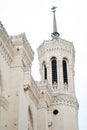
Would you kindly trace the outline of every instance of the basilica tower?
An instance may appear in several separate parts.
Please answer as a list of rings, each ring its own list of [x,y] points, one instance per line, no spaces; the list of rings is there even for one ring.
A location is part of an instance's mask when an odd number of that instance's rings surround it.
[[[57,30],[56,19],[55,15],[56,9],[57,8],[53,6],[52,10],[53,12],[53,33],[51,34],[52,38],[53,39],[44,41],[43,42],[38,48],[38,55],[40,70],[41,77],[41,81],[39,86],[41,86],[41,94],[44,94],[42,102],[42,104],[46,104],[44,106],[44,112],[40,106],[38,110],[38,112],[40,116],[43,112],[44,118],[40,118],[39,123],[44,124],[43,126],[39,126],[38,129],[39,130],[78,130],[78,102],[76,98],[74,81],[74,77],[75,73],[74,69],[75,57],[75,50],[72,42],[70,42],[60,38],[60,35]]]

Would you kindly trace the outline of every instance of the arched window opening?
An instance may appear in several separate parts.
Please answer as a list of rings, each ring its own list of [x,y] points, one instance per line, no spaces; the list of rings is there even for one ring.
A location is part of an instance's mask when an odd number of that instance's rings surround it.
[[[47,80],[47,69],[45,63],[44,66],[44,79]]]
[[[56,58],[53,58],[51,62],[52,70],[52,82],[53,84],[57,83],[57,65]]]
[[[63,61],[63,80],[64,84],[68,84],[68,80],[67,71],[67,63],[64,59]]]

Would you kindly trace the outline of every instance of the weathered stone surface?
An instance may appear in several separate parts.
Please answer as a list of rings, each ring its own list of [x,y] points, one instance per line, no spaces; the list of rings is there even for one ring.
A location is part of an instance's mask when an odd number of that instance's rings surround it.
[[[60,38],[51,40],[45,41],[38,47],[38,56],[40,68],[41,80],[40,82],[36,82],[33,78],[31,74],[31,67],[34,56],[34,53],[24,33],[16,36],[9,36],[6,31],[1,22],[0,23],[0,130],[78,130],[78,109],[79,107],[78,102],[76,98],[74,82],[74,72],[75,52],[73,44],[73,43],[64,40]],[[56,58],[57,68],[57,83],[52,83],[52,71],[51,62],[53,58]],[[63,71],[62,60],[66,60],[67,64],[68,83],[67,84],[63,82]],[[46,65],[47,69],[47,77],[48,78],[44,79],[44,64]]]

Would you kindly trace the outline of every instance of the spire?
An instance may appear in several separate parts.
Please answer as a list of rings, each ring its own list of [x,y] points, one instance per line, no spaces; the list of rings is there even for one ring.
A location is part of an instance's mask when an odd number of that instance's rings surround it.
[[[53,6],[51,9],[53,13],[53,33],[51,35],[52,38],[55,39],[59,37],[60,35],[57,31],[56,16],[55,17],[56,8],[58,7]]]

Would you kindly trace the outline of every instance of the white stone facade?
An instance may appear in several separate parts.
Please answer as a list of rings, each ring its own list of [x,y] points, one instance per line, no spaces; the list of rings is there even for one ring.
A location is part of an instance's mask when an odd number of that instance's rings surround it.
[[[79,130],[78,127],[78,104],[75,93],[74,78],[74,71],[75,53],[74,49],[73,44],[60,38],[51,40],[45,41],[38,47],[38,56],[40,68],[41,80],[40,82],[35,82],[31,74],[31,67],[34,56],[34,53],[24,33],[16,36],[9,36],[6,31],[1,22],[0,23],[0,130]],[[56,57],[57,76],[56,83],[52,83],[52,68],[51,63],[53,58],[54,60]],[[66,60],[67,64],[67,73],[68,77],[67,79],[67,83],[63,82],[63,68],[62,63],[63,59]],[[46,65],[46,70],[44,69],[44,65]],[[45,77],[44,78],[44,73],[46,73]]]

